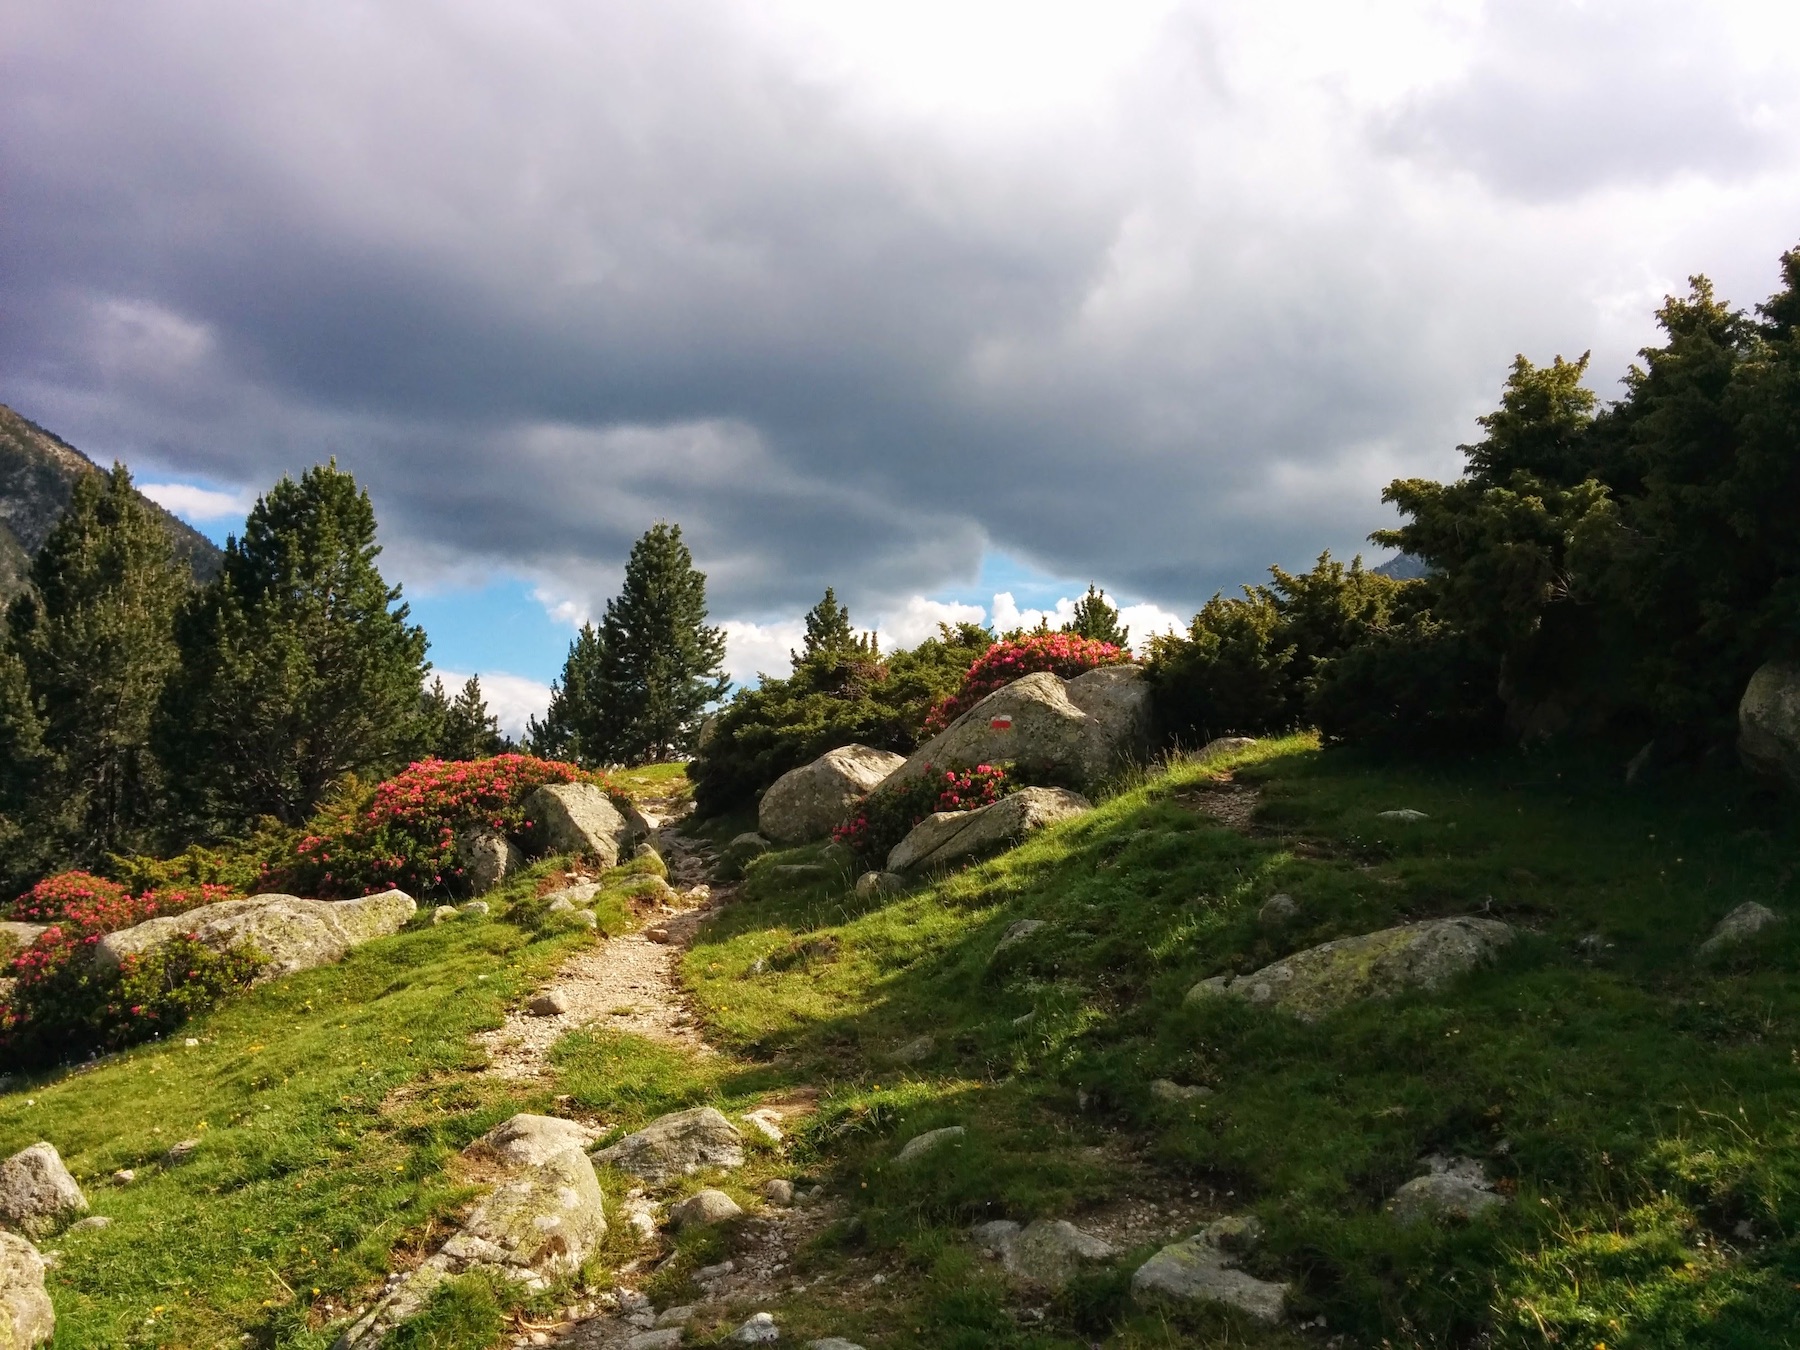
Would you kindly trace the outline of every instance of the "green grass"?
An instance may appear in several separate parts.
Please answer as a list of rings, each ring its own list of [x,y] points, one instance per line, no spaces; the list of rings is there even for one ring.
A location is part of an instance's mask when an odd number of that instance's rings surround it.
[[[193,1025],[201,1045],[160,1044],[0,1097],[0,1148],[53,1138],[115,1226],[60,1241],[58,1346],[325,1344],[324,1324],[378,1281],[399,1249],[431,1245],[459,1196],[454,1151],[511,1110],[557,1104],[617,1134],[661,1113],[708,1101],[731,1111],[817,1089],[786,1159],[765,1149],[723,1183],[748,1206],[767,1175],[824,1179],[842,1214],[794,1263],[813,1287],[773,1304],[788,1340],[842,1334],[877,1349],[1319,1345],[1322,1332],[1254,1327],[1217,1312],[1138,1307],[1126,1287],[1145,1245],[1052,1298],[1010,1291],[965,1240],[966,1225],[989,1217],[1082,1219],[1120,1193],[1193,1196],[1215,1213],[1255,1211],[1269,1228],[1256,1270],[1295,1282],[1297,1314],[1365,1346],[1763,1347],[1800,1343],[1800,923],[1753,950],[1702,964],[1692,950],[1722,914],[1748,898],[1795,917],[1792,868],[1800,843],[1791,802],[1759,797],[1728,776],[1625,792],[1616,766],[1513,755],[1429,765],[1384,763],[1288,738],[1211,765],[1177,762],[993,862],[895,896],[859,899],[823,848],[766,855],[687,955],[684,969],[718,1055],[706,1059],[601,1030],[565,1037],[541,1093],[509,1092],[473,1075],[469,1039],[581,939],[541,920],[520,882],[512,922],[445,924],[366,946],[341,966],[273,984]],[[1350,1009],[1309,1025],[1227,1000],[1184,1006],[1191,984],[1325,940],[1420,917],[1485,912],[1523,931],[1502,960],[1439,994]],[[1434,1150],[1479,1157],[1514,1201],[1474,1223],[1401,1228],[1381,1204]],[[462,1283],[435,1302],[418,1345],[486,1344],[508,1295]],[[1240,835],[1196,808],[1221,768],[1263,791],[1256,829]],[[738,1249],[741,1233],[687,1236],[653,1283],[663,1301],[691,1296],[690,1270]],[[915,1133],[952,1122],[968,1127],[967,1145],[901,1171],[891,1157]],[[1159,1076],[1216,1089],[1203,1103],[1165,1104],[1148,1093]],[[1276,890],[1300,901],[1300,920],[1270,932],[1254,916]],[[718,1342],[747,1308],[717,1308],[692,1330],[697,1344]],[[165,1171],[153,1161],[178,1137],[206,1141],[193,1163]],[[1050,925],[998,956],[999,937],[1021,917]],[[620,1223],[602,1257],[615,1267],[632,1253]],[[1414,826],[1376,819],[1401,805],[1430,813]],[[129,1189],[100,1180],[125,1164],[142,1170]],[[900,1048],[929,1036],[929,1051],[901,1062]],[[632,921],[622,892],[610,926]]]

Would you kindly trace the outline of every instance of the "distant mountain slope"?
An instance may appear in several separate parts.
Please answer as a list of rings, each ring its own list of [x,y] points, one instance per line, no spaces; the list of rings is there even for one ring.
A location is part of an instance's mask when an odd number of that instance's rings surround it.
[[[6,406],[0,404],[0,603],[8,602],[23,590],[32,555],[41,547],[70,500],[78,475],[100,471],[98,466],[78,450]],[[210,580],[219,570],[222,554],[209,540],[155,503],[148,503],[167,527],[176,556],[186,561],[198,580]]]
[[[1409,580],[1423,578],[1429,574],[1429,568],[1423,561],[1407,553],[1399,553],[1370,570],[1376,574],[1399,580]]]

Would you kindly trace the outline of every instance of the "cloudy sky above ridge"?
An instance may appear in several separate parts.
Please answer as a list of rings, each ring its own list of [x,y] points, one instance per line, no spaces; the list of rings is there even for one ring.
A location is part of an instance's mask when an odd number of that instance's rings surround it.
[[[657,517],[682,522],[746,669],[778,664],[794,618],[828,584],[895,635],[1004,591],[1043,607],[999,571],[1104,583],[1125,599],[1184,615],[1209,594],[1329,548],[1348,553],[1385,517],[1378,489],[1397,474],[1449,475],[1513,355],[1593,350],[1602,393],[1652,332],[1656,300],[1700,270],[1743,305],[1773,289],[1777,254],[1800,241],[1800,18],[1791,6],[1698,0],[1468,3],[908,3],[470,0],[269,6],[222,0],[13,0],[0,42],[0,398],[87,450],[187,494],[175,509],[228,516],[275,477],[335,453],[376,495],[391,569],[418,596],[471,594],[505,580],[520,603],[565,617],[593,610],[614,590],[629,542]],[[542,684],[542,658],[509,667]]]

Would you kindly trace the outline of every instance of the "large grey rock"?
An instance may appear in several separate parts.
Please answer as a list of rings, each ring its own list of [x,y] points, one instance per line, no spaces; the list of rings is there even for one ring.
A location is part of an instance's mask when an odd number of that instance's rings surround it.
[[[418,909],[413,899],[399,890],[342,901],[319,901],[274,893],[205,905],[178,915],[158,917],[102,937],[95,947],[93,961],[102,970],[116,970],[126,956],[147,954],[179,936],[190,934],[214,950],[241,944],[252,945],[266,957],[258,979],[267,979],[335,962],[361,943],[397,932]]]
[[[1496,1193],[1481,1164],[1477,1160],[1434,1156],[1425,1160],[1429,1172],[1402,1185],[1385,1205],[1386,1210],[1402,1223],[1413,1223],[1432,1218],[1471,1218],[1486,1209],[1505,1204],[1504,1197]]]
[[[759,1312],[754,1314],[730,1334],[728,1340],[735,1344],[770,1344],[780,1341],[779,1329],[771,1313]]]
[[[888,855],[887,871],[900,874],[917,874],[966,864],[1006,849],[1044,827],[1093,809],[1081,795],[1059,788],[1030,787],[1020,790],[990,805],[966,812],[937,812],[919,823]]]
[[[536,1166],[569,1149],[585,1150],[594,1141],[595,1131],[574,1121],[528,1113],[519,1113],[481,1137],[480,1144],[506,1162],[521,1166]]]
[[[475,828],[456,837],[456,852],[464,870],[464,877],[472,894],[481,895],[491,891],[507,877],[524,865],[524,856],[515,844],[501,833],[490,828]]]
[[[678,1230],[699,1226],[707,1226],[742,1217],[744,1211],[727,1193],[716,1189],[708,1188],[697,1192],[670,1210],[670,1222]]]
[[[1230,996],[1273,1007],[1308,1021],[1361,1000],[1389,998],[1411,989],[1435,990],[1481,964],[1514,939],[1514,929],[1499,921],[1464,917],[1417,922],[1330,942],[1294,954],[1248,975],[1209,978],[1188,991],[1190,1003],[1217,996]]]
[[[606,1231],[602,1195],[593,1166],[580,1146],[570,1146],[531,1166],[514,1171],[479,1202],[458,1233],[445,1244],[440,1254],[464,1266],[489,1266],[515,1278],[531,1275],[543,1277],[575,1273],[598,1247]]]
[[[1746,902],[1739,905],[1723,918],[1697,950],[1700,957],[1710,957],[1743,943],[1784,922],[1782,916],[1756,902]]]
[[[1146,750],[1147,692],[1139,666],[1121,666],[1092,671],[1068,683],[1045,671],[1028,675],[987,696],[919,749],[883,783],[893,787],[920,778],[928,772],[1013,762],[1089,787]]]
[[[656,1185],[709,1167],[734,1168],[744,1165],[743,1135],[714,1107],[702,1107],[664,1116],[594,1155],[597,1160]]]
[[[586,854],[597,858],[606,866],[613,866],[629,852],[630,844],[647,832],[618,807],[604,791],[590,783],[542,785],[527,798],[524,807],[528,819],[541,828],[551,852]]]
[[[23,1350],[52,1341],[55,1328],[55,1312],[45,1286],[45,1264],[35,1246],[24,1238],[0,1231],[0,1350]]]
[[[977,1243],[996,1253],[1008,1275],[1022,1282],[1052,1287],[1060,1287],[1087,1265],[1112,1259],[1118,1252],[1112,1245],[1064,1220],[1037,1219],[1023,1229],[1007,1220],[979,1224],[971,1231]]]
[[[807,765],[792,770],[778,778],[763,795],[758,806],[758,826],[760,834],[777,843],[798,844],[825,838],[847,819],[856,803],[906,761],[903,756],[853,743],[831,751]]]
[[[1164,1247],[1134,1273],[1131,1284],[1135,1296],[1157,1295],[1182,1301],[1222,1305],[1267,1323],[1277,1323],[1284,1317],[1290,1284],[1262,1280],[1238,1268],[1239,1256],[1256,1241],[1260,1230],[1255,1220],[1235,1217],[1216,1221],[1194,1237]]]
[[[47,928],[47,925],[11,920],[0,921],[0,956],[13,952],[21,951],[32,946]]]
[[[1800,786],[1800,662],[1768,662],[1753,673],[1739,704],[1739,751],[1744,765],[1755,773]]]
[[[950,1126],[924,1132],[910,1140],[896,1156],[895,1161],[898,1165],[908,1165],[946,1146],[960,1145],[966,1134],[964,1126]]]
[[[0,1165],[0,1227],[36,1239],[52,1234],[89,1208],[85,1196],[51,1144],[42,1141],[17,1152]]]

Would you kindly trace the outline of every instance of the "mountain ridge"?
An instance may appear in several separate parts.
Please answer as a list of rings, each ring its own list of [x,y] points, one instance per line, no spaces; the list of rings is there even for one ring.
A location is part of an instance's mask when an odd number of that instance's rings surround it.
[[[43,544],[70,501],[75,483],[82,474],[102,472],[101,466],[68,442],[4,404],[0,404],[0,603],[8,603],[26,588],[31,559]],[[167,529],[176,557],[187,564],[197,581],[205,582],[217,574],[224,555],[211,541],[158,504],[143,497]]]

